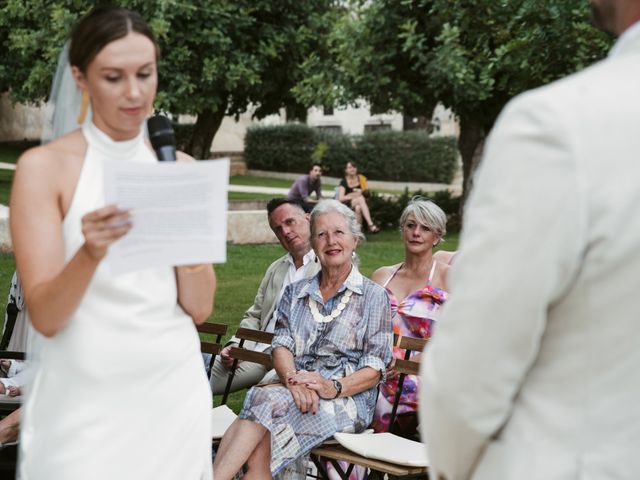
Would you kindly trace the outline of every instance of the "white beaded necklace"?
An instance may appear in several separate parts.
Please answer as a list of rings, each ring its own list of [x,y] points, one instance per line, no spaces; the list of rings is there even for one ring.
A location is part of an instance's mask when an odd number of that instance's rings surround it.
[[[308,297],[310,309],[313,317],[316,322],[321,323],[327,323],[335,319],[343,312],[347,305],[353,292],[351,290],[347,289],[343,295],[339,303],[332,311],[329,315],[323,316],[319,311],[317,303],[311,296]]]

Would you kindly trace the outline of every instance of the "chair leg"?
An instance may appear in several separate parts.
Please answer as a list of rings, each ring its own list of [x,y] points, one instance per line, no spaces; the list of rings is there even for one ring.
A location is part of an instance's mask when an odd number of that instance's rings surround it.
[[[317,457],[316,455],[311,455],[311,457],[310,457],[312,461],[315,465],[317,469],[318,474],[318,478],[322,480],[329,480],[329,477],[321,457]]]

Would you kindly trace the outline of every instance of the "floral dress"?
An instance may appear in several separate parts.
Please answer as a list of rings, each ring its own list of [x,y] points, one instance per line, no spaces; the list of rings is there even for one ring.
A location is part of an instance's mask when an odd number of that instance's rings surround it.
[[[272,344],[273,348],[283,347],[293,352],[296,370],[317,371],[326,379],[340,379],[368,366],[380,372],[381,381],[385,381],[385,366],[391,361],[392,328],[389,301],[384,289],[362,276],[354,265],[349,276],[333,297],[326,302],[321,297],[319,281],[320,275],[294,283],[286,288],[279,306],[278,316]],[[258,422],[271,432],[271,473],[275,476],[299,457],[305,456],[312,449],[337,432],[360,432],[371,424],[378,389],[374,387],[355,395],[331,400],[320,400],[317,415],[302,414],[295,404],[287,387],[279,386],[254,386],[247,394],[240,418]],[[310,298],[315,300],[322,315],[329,315],[342,300],[347,289],[353,292],[341,314],[329,322],[317,322],[312,315],[309,305]]]
[[[430,338],[432,330],[442,304],[446,301],[447,292],[432,285],[432,279],[438,262],[434,261],[426,285],[422,288],[410,294],[403,300],[399,302],[387,286],[403,265],[399,266],[387,280],[384,285],[390,300],[393,317],[393,330],[395,334],[418,338]],[[376,405],[376,409],[372,426],[376,432],[389,432],[389,421],[393,403],[398,386],[399,376],[388,380],[380,386],[380,394]],[[396,415],[401,416],[418,411],[418,377],[414,375],[407,375],[404,380],[403,387]],[[411,437],[415,435],[417,424],[414,418],[404,425],[400,422],[400,428],[393,431],[403,436]],[[394,357],[403,359],[406,351],[394,346],[393,351]],[[413,352],[412,356],[416,355],[420,352]]]

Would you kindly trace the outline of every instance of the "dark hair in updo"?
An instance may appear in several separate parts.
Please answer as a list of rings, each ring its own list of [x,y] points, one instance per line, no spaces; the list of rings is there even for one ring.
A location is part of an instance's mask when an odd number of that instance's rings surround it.
[[[77,67],[84,73],[91,62],[102,49],[111,42],[124,37],[131,32],[135,32],[145,36],[153,42],[156,50],[156,57],[158,57],[158,47],[154,36],[148,25],[138,13],[117,6],[101,6],[93,9],[78,21],[72,30],[69,53],[70,64]]]

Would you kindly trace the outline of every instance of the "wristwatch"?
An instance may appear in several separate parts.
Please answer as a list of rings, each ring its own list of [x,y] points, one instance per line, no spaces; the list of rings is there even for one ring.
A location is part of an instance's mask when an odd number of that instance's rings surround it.
[[[333,381],[333,385],[336,391],[336,395],[333,398],[335,399],[339,397],[342,391],[342,385],[340,381],[334,379]]]

